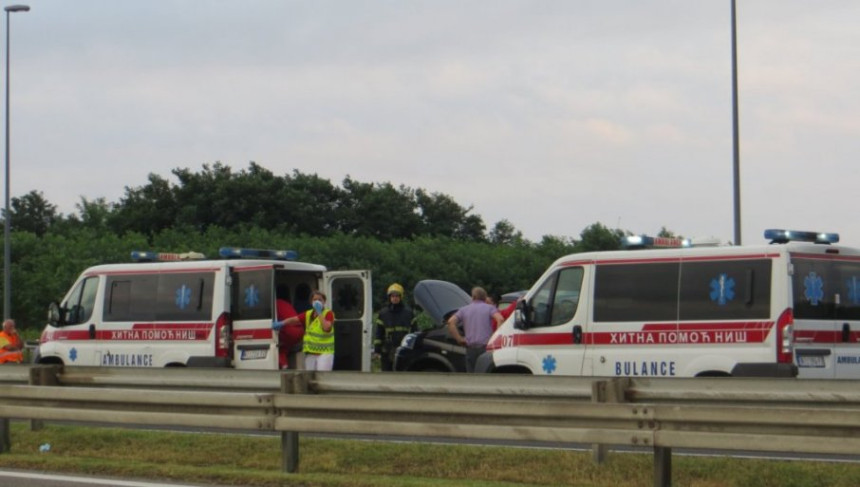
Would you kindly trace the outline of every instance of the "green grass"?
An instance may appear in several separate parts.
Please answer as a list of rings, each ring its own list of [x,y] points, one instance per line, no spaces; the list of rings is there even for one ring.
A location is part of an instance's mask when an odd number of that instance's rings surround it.
[[[516,486],[653,486],[652,455],[612,453],[603,465],[592,464],[591,453],[553,450],[304,438],[300,439],[300,472],[286,475],[280,471],[280,439],[233,434],[203,434],[49,425],[40,431],[30,431],[28,422],[12,422],[10,453],[0,455],[0,468],[14,468],[53,472],[106,475],[165,481],[178,481],[250,486],[387,486],[424,487],[456,486],[489,487]],[[699,458],[675,456],[673,460],[673,485],[700,487],[759,486],[769,487],[860,486],[860,464],[773,461],[720,458]],[[48,443],[51,451],[40,453],[39,446]]]

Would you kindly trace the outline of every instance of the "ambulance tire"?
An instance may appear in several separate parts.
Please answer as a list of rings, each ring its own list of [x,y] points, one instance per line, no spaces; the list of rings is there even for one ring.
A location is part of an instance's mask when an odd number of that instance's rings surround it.
[[[698,374],[694,377],[731,377],[731,374],[725,372],[719,371],[706,371]]]
[[[501,367],[495,368],[489,372],[496,374],[506,374],[513,375],[511,374],[526,375],[534,375],[530,370],[524,367],[518,366],[507,366],[505,367]]]
[[[448,369],[438,364],[432,364],[430,365],[424,365],[413,369],[410,371],[421,372],[436,372],[440,373],[447,372],[451,372]]]

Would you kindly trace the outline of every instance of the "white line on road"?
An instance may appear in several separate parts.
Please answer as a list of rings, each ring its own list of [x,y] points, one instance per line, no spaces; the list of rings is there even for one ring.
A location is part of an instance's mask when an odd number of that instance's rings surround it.
[[[0,478],[4,477],[37,480],[46,480],[64,482],[71,482],[80,483],[84,485],[102,485],[120,487],[189,487],[190,484],[168,484],[161,482],[152,482],[130,481],[115,479],[101,479],[97,478],[59,475],[53,475],[24,472],[18,472],[0,471]]]

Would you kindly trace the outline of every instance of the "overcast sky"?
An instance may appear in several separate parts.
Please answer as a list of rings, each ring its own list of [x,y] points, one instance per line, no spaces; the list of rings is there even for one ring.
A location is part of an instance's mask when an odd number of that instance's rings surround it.
[[[151,172],[177,183],[170,170],[220,162],[240,171],[253,161],[277,174],[315,173],[337,185],[348,175],[361,182],[385,182],[447,194],[482,217],[488,227],[505,218],[533,242],[548,234],[575,238],[592,223],[653,235],[663,227],[689,237],[715,236],[727,242],[734,238],[730,0],[396,0],[122,0],[23,0],[32,11],[11,14],[11,124],[12,196],[38,190],[64,214],[72,213],[82,197],[118,202],[128,187],[144,186]],[[742,235],[744,244],[762,243],[765,227],[840,232],[843,243],[859,246],[857,156],[860,143],[860,3],[855,0],[737,0]]]

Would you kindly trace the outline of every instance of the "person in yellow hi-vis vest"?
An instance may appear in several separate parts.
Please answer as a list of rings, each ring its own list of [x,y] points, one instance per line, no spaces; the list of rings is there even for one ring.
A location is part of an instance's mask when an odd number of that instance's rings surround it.
[[[329,371],[333,369],[335,348],[334,341],[334,330],[333,325],[335,317],[332,310],[325,308],[327,298],[325,294],[317,290],[312,293],[312,309],[281,321],[274,321],[272,327],[277,330],[286,325],[305,324],[305,331],[303,349],[305,357],[305,370]]]
[[[18,334],[14,320],[8,319],[3,322],[2,332],[0,332],[0,364],[7,363],[19,363],[23,362],[23,342]]]

